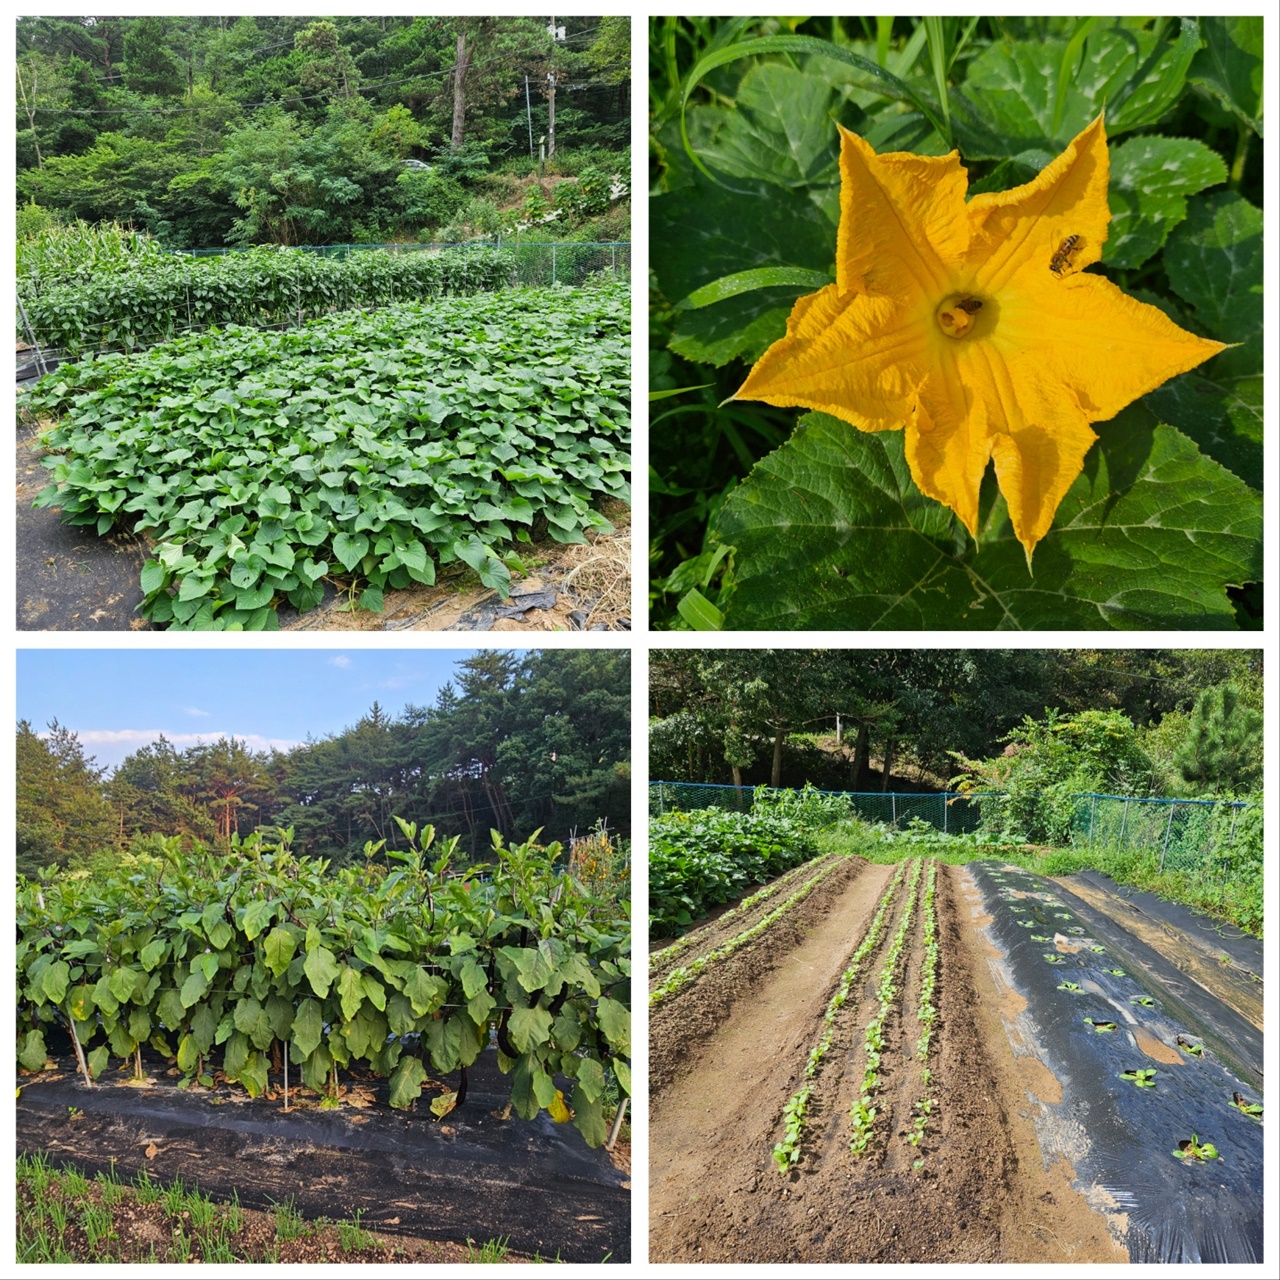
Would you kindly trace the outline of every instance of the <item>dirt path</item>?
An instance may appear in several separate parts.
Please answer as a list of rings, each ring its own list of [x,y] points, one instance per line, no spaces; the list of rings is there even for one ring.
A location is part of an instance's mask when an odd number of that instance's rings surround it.
[[[767,933],[768,966],[757,957],[753,983],[728,1007],[722,993],[701,981],[652,1020],[651,1039],[662,1056],[661,1084],[651,1100],[650,1254],[656,1262],[1123,1261],[1099,1217],[1070,1189],[1070,1169],[1044,1169],[1029,1116],[1030,1100],[1001,1030],[991,974],[982,963],[959,873],[943,868],[938,889],[940,959],[936,1001],[941,1014],[928,1078],[913,1059],[924,933],[918,913],[906,925],[900,992],[886,1022],[873,1145],[859,1158],[849,1152],[849,1107],[858,1094],[866,1061],[861,1030],[878,1004],[874,989],[906,896],[899,892],[876,951],[869,955],[835,1025],[835,1039],[816,1082],[799,1165],[785,1175],[776,1169],[769,1153],[782,1134],[781,1109],[801,1081],[808,1052],[819,1037],[827,1001],[866,930],[892,868],[864,867],[802,932]],[[927,1086],[933,1099],[926,1138],[918,1148],[905,1142],[913,1106]],[[681,1046],[682,1031],[711,1021],[715,1030]],[[714,1013],[700,1019],[698,1007],[708,1000]]]

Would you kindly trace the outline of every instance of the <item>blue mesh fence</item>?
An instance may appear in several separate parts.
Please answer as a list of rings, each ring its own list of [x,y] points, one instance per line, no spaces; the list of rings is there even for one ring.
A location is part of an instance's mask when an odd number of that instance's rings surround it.
[[[1187,800],[1166,798],[1144,799],[1093,794],[1077,796],[1071,822],[1071,843],[1150,853],[1157,855],[1162,870],[1210,871],[1221,852],[1233,844],[1237,822],[1248,804],[1238,801]]]
[[[1224,850],[1231,848],[1238,818],[1248,806],[1246,802],[1161,798],[1145,799],[1088,793],[1076,797],[1070,828],[1071,844],[1151,853],[1159,859],[1160,869],[1211,872],[1225,869]],[[981,805],[999,805],[1000,796],[950,793],[893,793],[821,792],[847,798],[852,812],[864,820],[904,827],[915,817],[948,834],[963,834],[981,827]],[[714,807],[728,810],[749,811],[756,788],[708,784],[650,782],[649,814]]]
[[[906,827],[912,819],[921,819],[947,834],[963,834],[977,829],[980,818],[977,798],[956,793],[901,793],[821,791],[820,795],[841,797],[849,802],[851,812],[865,821]],[[651,782],[649,789],[649,811],[652,816],[672,810],[689,810],[713,807],[744,812],[751,810],[756,788],[752,786],[736,787],[714,784]]]

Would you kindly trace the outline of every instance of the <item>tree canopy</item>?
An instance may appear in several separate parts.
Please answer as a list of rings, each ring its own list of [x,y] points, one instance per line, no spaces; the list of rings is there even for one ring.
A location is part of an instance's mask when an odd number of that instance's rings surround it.
[[[806,781],[831,789],[868,790],[894,786],[943,785],[957,772],[956,755],[975,762],[1042,738],[1073,757],[1068,773],[1148,790],[1176,793],[1246,789],[1256,782],[1261,759],[1262,655],[1258,650],[936,650],[703,650],[655,650],[650,663],[651,777],[674,780],[799,786]],[[1118,725],[1129,744],[1113,762],[1103,750]]]
[[[495,828],[509,840],[525,840],[541,827],[544,842],[586,834],[602,819],[616,834],[630,835],[630,695],[628,654],[611,650],[510,652],[492,649],[464,659],[432,705],[390,713],[377,702],[354,726],[287,751],[253,751],[242,741],[225,738],[180,750],[163,737],[137,750],[109,772],[86,756],[75,734],[56,722],[40,735],[25,720],[18,725],[18,789],[19,871],[90,856],[154,835],[183,836],[224,850],[259,828],[294,827],[296,851],[347,863],[359,858],[366,842],[384,840],[392,849],[405,847],[397,817],[463,837],[463,846],[481,856]]]
[[[17,185],[19,202],[90,222],[113,221],[142,226],[174,248],[232,244],[370,241],[416,235],[424,225],[397,179],[417,173],[419,182],[456,183],[455,159],[469,155],[472,179],[432,229],[454,220],[467,200],[486,198],[478,176],[506,162],[528,172],[542,137],[591,161],[595,151],[623,152],[629,143],[629,19],[560,17],[563,39],[536,17],[451,17],[425,16],[308,18],[299,16],[29,17],[17,21]]]

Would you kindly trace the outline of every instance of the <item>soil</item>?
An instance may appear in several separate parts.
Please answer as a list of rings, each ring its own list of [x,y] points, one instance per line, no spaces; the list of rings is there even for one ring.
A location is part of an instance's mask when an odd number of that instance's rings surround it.
[[[856,1157],[848,1151],[848,1107],[860,1091],[864,1058],[860,1031],[878,1005],[874,987],[906,895],[899,892],[878,949],[866,962],[835,1025],[837,1035],[814,1085],[801,1161],[785,1175],[775,1168],[770,1151],[782,1134],[781,1107],[801,1083],[807,1052],[820,1035],[824,1010],[872,915],[892,869],[855,862],[805,904],[811,908],[722,966],[713,966],[651,1017],[650,1254],[654,1262],[1125,1262],[1102,1217],[1072,1186],[1073,1171],[1060,1160],[1045,1167],[1030,1114],[1038,1098],[1061,1096],[1056,1080],[1020,1071],[1000,1026],[1001,994],[982,955],[961,870],[940,869],[937,906],[941,958],[935,998],[940,1014],[927,1082],[914,1055],[924,934],[919,914],[909,930],[901,972],[908,975],[887,1022],[873,1143],[867,1155]],[[908,1145],[914,1103],[933,1098],[923,1143]]]
[[[90,1176],[109,1171],[128,1182],[143,1171],[162,1184],[179,1179],[216,1201],[264,1211],[291,1199],[304,1219],[359,1220],[368,1231],[447,1243],[504,1239],[515,1252],[577,1262],[628,1261],[630,1236],[629,1151],[622,1153],[622,1169],[602,1150],[590,1150],[572,1125],[555,1125],[545,1113],[528,1123],[510,1115],[508,1085],[491,1054],[483,1054],[469,1072],[468,1101],[439,1123],[430,1117],[425,1100],[410,1112],[391,1111],[386,1104],[387,1082],[352,1078],[335,1110],[323,1109],[305,1090],[292,1090],[287,1113],[278,1088],[253,1101],[237,1086],[184,1090],[161,1068],[149,1068],[147,1082],[135,1085],[126,1072],[111,1070],[90,1090],[77,1078],[69,1060],[58,1070],[23,1076],[16,1121],[17,1149],[76,1166]]]
[[[503,602],[496,592],[478,586],[475,576],[464,564],[444,567],[435,586],[385,591],[383,612],[350,611],[347,594],[326,583],[326,597],[317,608],[300,615],[286,605],[279,610],[280,630],[361,631],[431,630],[551,632],[631,629],[630,510],[624,503],[605,498],[599,509],[616,527],[612,534],[589,535],[587,544],[561,544],[549,539],[520,547],[530,574],[515,577],[511,599]],[[33,508],[32,501],[50,482],[50,472],[39,463],[44,454],[34,423],[20,427],[16,456],[17,626],[19,630],[156,630],[136,613],[142,597],[138,574],[151,552],[146,537],[120,528],[100,538],[91,529],[65,525],[59,508]]]

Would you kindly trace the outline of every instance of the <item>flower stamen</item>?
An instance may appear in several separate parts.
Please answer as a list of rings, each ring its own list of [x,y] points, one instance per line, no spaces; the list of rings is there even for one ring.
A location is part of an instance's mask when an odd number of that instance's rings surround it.
[[[968,295],[952,295],[937,310],[936,319],[939,326],[946,335],[953,338],[959,338],[971,335],[975,328],[977,318],[984,305],[982,300]]]

